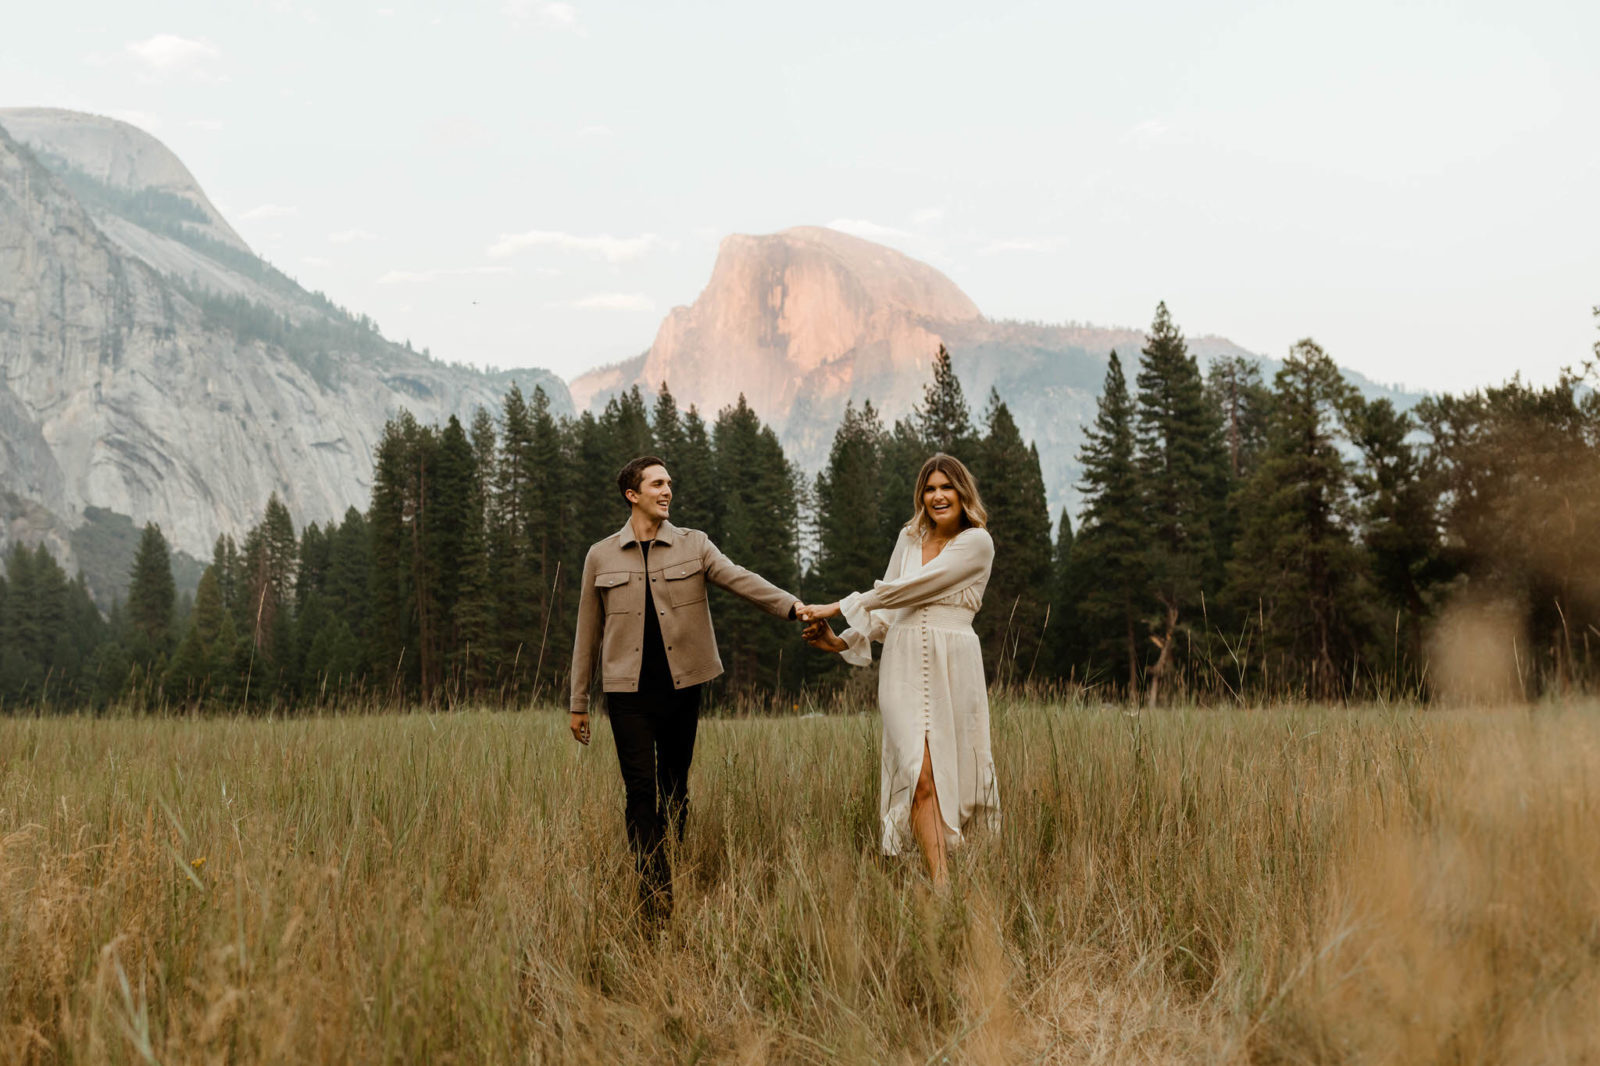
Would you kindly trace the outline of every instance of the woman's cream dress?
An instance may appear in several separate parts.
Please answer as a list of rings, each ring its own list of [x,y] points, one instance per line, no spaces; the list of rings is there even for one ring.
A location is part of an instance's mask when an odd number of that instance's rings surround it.
[[[923,566],[920,538],[902,529],[883,580],[868,592],[853,593],[841,601],[841,611],[851,627],[841,635],[848,647],[842,657],[858,667],[871,664],[871,641],[883,642],[879,694],[883,725],[880,808],[883,852],[895,855],[911,841],[910,808],[926,741],[948,844],[961,843],[963,830],[975,821],[997,829],[1000,812],[990,744],[988,706],[980,643],[970,624],[981,605],[995,550],[988,531],[971,527],[956,535],[931,562]]]

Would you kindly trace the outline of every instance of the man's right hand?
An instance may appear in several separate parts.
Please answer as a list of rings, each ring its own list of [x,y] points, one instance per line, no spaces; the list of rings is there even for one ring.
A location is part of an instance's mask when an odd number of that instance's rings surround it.
[[[569,714],[569,726],[574,739],[586,746],[590,743],[590,715],[586,712]]]
[[[820,605],[802,605],[795,608],[797,618],[804,622],[810,623],[819,621],[827,618],[839,616],[842,612],[838,602]]]

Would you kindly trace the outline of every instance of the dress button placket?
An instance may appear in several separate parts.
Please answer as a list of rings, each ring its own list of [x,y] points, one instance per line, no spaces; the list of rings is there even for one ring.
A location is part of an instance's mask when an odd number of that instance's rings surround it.
[[[931,668],[930,664],[931,654],[928,621],[928,609],[925,607],[920,610],[921,622],[923,681],[922,686],[922,713],[925,738],[928,734],[931,723],[930,688],[929,683]]]

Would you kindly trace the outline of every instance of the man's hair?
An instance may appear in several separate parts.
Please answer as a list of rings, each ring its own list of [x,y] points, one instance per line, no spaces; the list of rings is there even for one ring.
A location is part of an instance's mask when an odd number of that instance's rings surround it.
[[[665,461],[655,455],[646,455],[632,459],[620,469],[617,478],[617,485],[624,502],[631,504],[627,496],[628,491],[639,491],[642,483],[642,475],[644,470],[651,466],[658,465],[665,467]]]

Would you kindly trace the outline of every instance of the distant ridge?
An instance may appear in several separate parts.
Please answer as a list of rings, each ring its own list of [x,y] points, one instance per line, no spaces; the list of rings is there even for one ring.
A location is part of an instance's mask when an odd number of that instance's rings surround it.
[[[1142,330],[1073,325],[1045,325],[989,320],[951,280],[929,265],[870,241],[820,227],[804,226],[762,236],[732,235],[722,242],[710,279],[693,305],[670,310],[649,349],[635,358],[585,373],[570,383],[577,406],[597,410],[613,395],[636,385],[648,391],[666,382],[681,405],[693,403],[710,415],[743,394],[759,414],[775,426],[787,449],[810,470],[821,468],[846,402],[871,400],[888,421],[906,415],[922,395],[938,345],[948,347],[977,422],[992,388],[1008,403],[1024,435],[1038,444],[1052,512],[1064,506],[1076,508],[1077,457],[1084,424],[1093,418],[1110,351],[1117,350],[1131,369],[1145,340]],[[1277,365],[1219,336],[1189,337],[1189,349],[1204,361],[1238,355],[1259,360],[1269,378]],[[1349,378],[1370,393],[1394,394],[1348,371]],[[1403,406],[1417,399],[1395,394]]]

